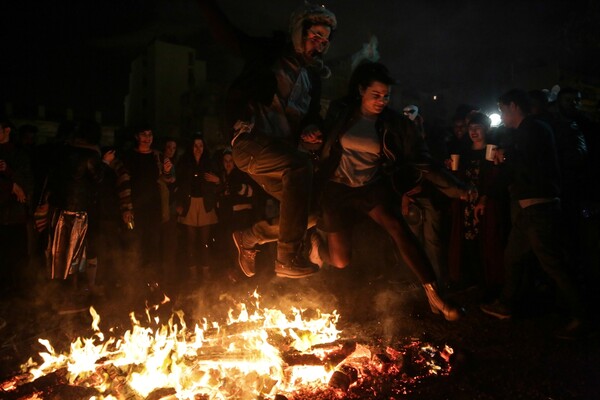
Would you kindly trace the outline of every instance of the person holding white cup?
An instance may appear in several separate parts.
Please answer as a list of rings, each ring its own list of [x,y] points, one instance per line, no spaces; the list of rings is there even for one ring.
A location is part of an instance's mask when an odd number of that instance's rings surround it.
[[[471,115],[468,125],[468,133],[471,144],[460,156],[460,163],[457,167],[457,177],[466,183],[478,188],[479,197],[470,201],[454,202],[452,209],[452,230],[455,234],[451,238],[450,247],[449,267],[451,282],[461,287],[479,286],[484,291],[500,284],[503,270],[502,259],[502,245],[507,228],[504,223],[507,219],[501,204],[502,200],[495,195],[502,190],[493,190],[494,196],[489,198],[488,192],[491,186],[497,187],[499,169],[492,161],[498,146],[488,143],[491,122],[488,116],[480,112],[476,112]],[[491,225],[495,229],[486,229]]]

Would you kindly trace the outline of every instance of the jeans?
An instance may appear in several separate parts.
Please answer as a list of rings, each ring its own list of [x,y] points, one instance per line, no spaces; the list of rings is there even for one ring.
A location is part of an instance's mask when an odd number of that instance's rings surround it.
[[[443,255],[443,248],[441,240],[442,231],[441,212],[435,208],[429,198],[419,197],[417,200],[422,215],[415,221],[410,221],[409,226],[412,231],[422,244],[427,256],[430,260],[436,276],[439,287],[443,287],[443,285],[446,281],[446,270],[445,261]]]
[[[527,257],[533,252],[545,273],[554,281],[560,294],[569,306],[572,316],[577,317],[582,317],[584,313],[579,293],[574,283],[572,275],[568,269],[569,266],[561,235],[561,211],[560,202],[555,201],[522,208],[516,203],[512,205],[512,215],[513,223],[505,253],[505,262],[506,282],[501,293],[501,301],[511,307],[517,298],[525,272]]]
[[[306,231],[313,175],[311,162],[308,154],[300,151],[292,145],[282,140],[254,133],[246,133],[237,138],[233,147],[233,158],[237,167],[248,174],[255,181],[269,194],[280,201],[279,224],[279,231],[277,247],[277,259],[281,262],[289,262],[300,249]],[[254,244],[266,241],[260,237],[261,229],[250,229],[244,232],[244,236],[254,236],[253,240]]]

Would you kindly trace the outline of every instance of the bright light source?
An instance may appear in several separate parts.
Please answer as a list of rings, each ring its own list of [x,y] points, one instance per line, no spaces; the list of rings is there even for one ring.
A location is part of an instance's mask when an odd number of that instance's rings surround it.
[[[491,125],[492,127],[496,127],[500,125],[501,121],[501,117],[500,115],[496,113],[493,113],[489,115],[489,117],[491,121]]]
[[[437,100],[437,95],[434,95],[433,98],[434,101]]]

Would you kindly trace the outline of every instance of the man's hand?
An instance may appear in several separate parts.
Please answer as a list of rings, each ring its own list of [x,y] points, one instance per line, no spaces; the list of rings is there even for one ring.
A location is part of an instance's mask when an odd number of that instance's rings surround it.
[[[0,160],[0,172],[3,172],[7,170],[7,165],[5,161],[4,160]]]
[[[311,126],[306,127],[302,133],[300,137],[304,143],[313,144],[319,144],[323,142],[323,137],[322,133],[318,127],[314,125],[309,125]]]
[[[122,219],[126,225],[130,223],[133,222],[134,218],[134,214],[133,211],[129,210],[127,210],[122,212]]]
[[[12,193],[14,194],[16,198],[19,203],[25,203],[27,199],[24,191],[17,183],[13,183]]]
[[[217,175],[210,173],[204,173],[204,179],[208,182],[214,183],[218,185],[219,183],[220,185],[220,179]]]

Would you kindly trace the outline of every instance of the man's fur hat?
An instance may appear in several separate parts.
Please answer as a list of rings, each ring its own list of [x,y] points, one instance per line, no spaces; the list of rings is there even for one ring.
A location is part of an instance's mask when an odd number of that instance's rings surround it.
[[[336,29],[337,25],[337,21],[335,16],[333,13],[323,6],[309,3],[305,1],[304,5],[293,12],[290,18],[290,22],[289,29],[292,42],[296,52],[301,53],[304,51],[304,30],[308,24],[308,26],[319,24],[327,25],[330,26],[332,31]],[[324,49],[323,53],[327,52],[328,46]]]

